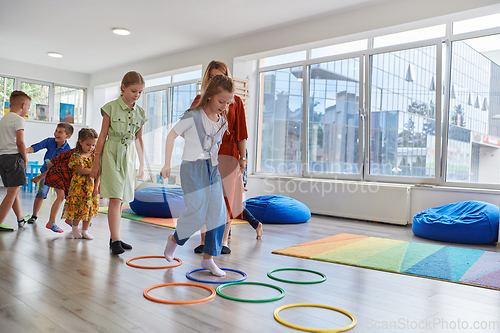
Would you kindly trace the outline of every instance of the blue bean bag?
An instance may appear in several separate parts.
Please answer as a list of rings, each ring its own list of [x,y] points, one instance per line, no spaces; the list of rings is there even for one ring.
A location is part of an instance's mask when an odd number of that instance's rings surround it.
[[[179,217],[180,213],[186,209],[183,198],[183,193],[182,188],[158,187],[146,187],[135,191],[134,200],[130,203],[130,207],[136,214],[148,217],[169,218],[175,218]]]
[[[427,209],[415,215],[413,219],[412,231],[416,235],[424,238],[447,242],[463,243],[470,244],[486,244],[496,242],[498,238],[499,224],[499,207],[489,203],[478,201],[467,201],[448,204],[440,207]]]
[[[264,196],[260,196],[248,199],[245,201],[246,207],[254,217],[263,223],[281,223],[285,224],[294,223],[300,223],[307,222],[311,217],[311,213],[308,207],[299,201],[288,197],[277,195],[268,195]]]

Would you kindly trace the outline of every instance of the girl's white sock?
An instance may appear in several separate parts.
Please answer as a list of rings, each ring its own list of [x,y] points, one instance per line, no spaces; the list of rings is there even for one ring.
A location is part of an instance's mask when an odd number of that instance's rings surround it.
[[[172,239],[173,235],[173,234],[169,236],[168,235],[167,242],[164,252],[164,255],[166,259],[168,262],[172,262],[174,257],[174,253],[176,249],[177,245]]]
[[[72,233],[75,239],[81,239],[82,237],[82,235],[79,229],[78,225],[74,226],[72,226]]]
[[[201,266],[206,269],[210,271],[213,275],[221,277],[225,277],[226,275],[226,273],[218,267],[215,263],[212,258],[210,259],[202,259]]]
[[[91,240],[93,239],[93,236],[88,233],[88,230],[82,230],[82,237],[86,239]]]

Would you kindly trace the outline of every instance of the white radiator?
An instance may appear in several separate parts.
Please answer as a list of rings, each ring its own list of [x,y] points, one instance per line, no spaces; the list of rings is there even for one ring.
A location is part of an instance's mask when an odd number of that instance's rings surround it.
[[[300,201],[309,207],[312,213],[356,219],[404,225],[409,223],[410,201],[410,191],[411,185],[401,184],[395,184],[355,181],[317,180],[298,178],[265,178],[249,177],[247,198],[262,195],[282,195],[291,197]]]

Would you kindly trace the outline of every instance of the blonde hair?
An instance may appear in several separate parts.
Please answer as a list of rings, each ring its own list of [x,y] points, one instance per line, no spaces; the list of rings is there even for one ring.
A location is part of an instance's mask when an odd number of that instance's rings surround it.
[[[203,109],[209,102],[210,98],[224,91],[234,94],[235,89],[233,81],[231,78],[222,74],[219,74],[212,77],[209,81],[208,85],[202,94],[196,106],[189,109],[187,111]],[[227,122],[227,109],[220,115],[224,118],[223,127]],[[230,102],[234,102],[234,99]]]
[[[203,76],[201,84],[201,88],[202,94],[206,89],[210,80],[210,72],[212,69],[216,69],[220,71],[227,77],[232,78],[231,74],[226,64],[222,62],[214,60],[208,64],[208,65]]]
[[[22,103],[26,102],[26,100],[32,101],[31,97],[24,92],[22,91],[16,90],[11,93],[9,101],[10,108],[15,107],[13,108],[20,107]]]
[[[123,85],[125,88],[127,87],[134,84],[140,84],[145,85],[145,81],[141,74],[137,72],[133,71],[129,71],[131,72],[126,73],[123,78],[120,86],[121,94],[122,96],[123,94]]]
[[[82,152],[82,146],[80,142],[83,142],[90,138],[93,139],[98,139],[98,135],[96,131],[94,129],[90,128],[83,128],[79,131],[78,136],[78,140],[76,146],[76,151],[80,153]]]

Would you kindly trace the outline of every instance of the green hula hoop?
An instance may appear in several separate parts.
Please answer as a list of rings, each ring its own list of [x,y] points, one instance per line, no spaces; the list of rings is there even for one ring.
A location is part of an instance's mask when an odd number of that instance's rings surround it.
[[[325,274],[313,270],[298,268],[280,268],[271,271],[267,273],[267,277],[283,282],[301,284],[312,284],[324,282],[327,279]],[[279,271],[283,271],[286,270],[303,271],[313,273],[321,276],[322,278],[321,280],[311,281],[297,281],[289,280],[278,278],[272,275],[275,272]]]
[[[216,290],[217,294],[225,298],[236,301],[247,302],[252,302],[256,303],[265,302],[270,302],[282,299],[285,295],[285,291],[281,288],[280,287],[269,284],[257,282],[232,282],[234,283],[229,283],[218,286]],[[221,290],[226,287],[233,285],[242,285],[240,284],[245,284],[260,285],[273,288],[281,292],[282,293],[278,296],[273,298],[265,299],[259,299],[255,300],[251,299],[243,299],[232,297],[229,296],[222,293]]]

